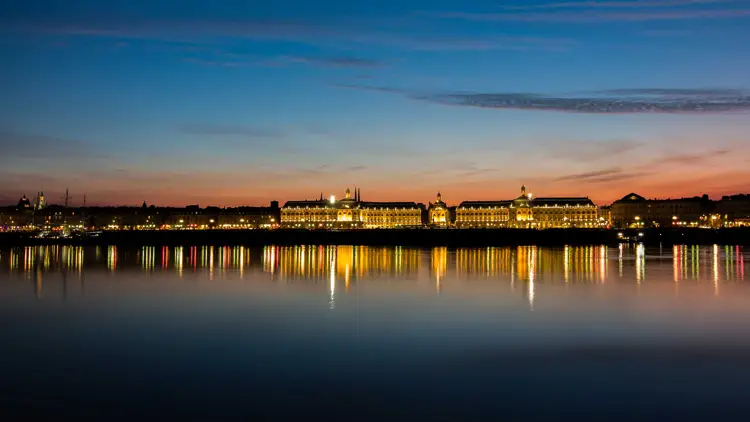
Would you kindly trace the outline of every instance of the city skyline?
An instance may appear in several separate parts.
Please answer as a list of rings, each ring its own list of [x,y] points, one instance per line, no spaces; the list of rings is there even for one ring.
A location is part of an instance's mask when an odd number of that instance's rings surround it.
[[[750,130],[750,52],[741,40],[750,38],[750,0],[572,1],[496,1],[414,0],[334,3],[286,0],[255,5],[231,0],[215,4],[194,0],[112,1],[105,4],[57,0],[9,1],[0,6],[0,90],[0,204],[15,205],[20,197],[44,190],[49,203],[58,203],[69,186],[73,204],[81,205],[85,193],[90,205],[139,205],[144,201],[166,207],[192,204],[225,206],[266,205],[272,200],[315,199],[323,186],[340,196],[346,186],[361,188],[365,200],[432,202],[438,190],[451,205],[465,200],[511,199],[523,183],[540,196],[586,196],[603,206],[630,192],[657,198],[746,193],[750,184],[748,141]]]
[[[266,207],[273,202],[277,202],[281,208],[288,202],[315,202],[322,199],[326,202],[338,201],[345,199],[350,187],[346,185],[344,188],[332,191],[323,190],[316,195],[309,194],[300,198],[294,198],[281,195],[264,203],[240,203],[236,204],[210,203],[163,203],[146,199],[131,203],[101,203],[90,199],[86,193],[76,196],[68,189],[61,191],[58,199],[54,190],[50,196],[42,190],[38,190],[31,194],[22,193],[16,200],[0,201],[0,207],[13,207],[25,200],[33,205],[41,196],[41,200],[45,206],[64,206],[67,197],[69,207],[75,208],[84,206],[91,207],[142,207],[144,203],[148,206],[182,208],[190,206],[229,208],[240,207]],[[393,202],[407,202],[424,205],[435,203],[437,198],[448,206],[455,207],[464,202],[481,201],[509,201],[518,197],[518,191],[486,198],[446,198],[442,191],[435,192],[431,197],[424,201],[406,198],[402,201],[388,201],[382,198],[369,196],[361,200],[361,188],[351,185],[356,201]],[[530,189],[526,195],[533,199],[544,198],[582,198],[589,199],[598,206],[608,206],[615,202],[636,193],[648,200],[673,200],[699,198],[708,194],[700,193],[683,196],[674,196],[656,197],[629,191],[609,202],[598,202],[587,195],[558,196],[538,195]],[[735,192],[720,196],[709,196],[710,200],[717,201],[725,197],[750,195],[744,192]],[[0,193],[0,197],[9,197]],[[525,190],[526,185],[520,187]]]

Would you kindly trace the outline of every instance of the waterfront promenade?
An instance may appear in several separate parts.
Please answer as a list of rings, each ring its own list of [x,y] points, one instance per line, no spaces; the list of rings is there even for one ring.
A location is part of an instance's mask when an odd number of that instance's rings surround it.
[[[522,229],[411,229],[355,230],[330,231],[324,230],[246,230],[156,231],[109,231],[99,232],[94,236],[90,234],[76,235],[66,238],[40,238],[32,233],[22,232],[0,233],[0,246],[19,246],[43,244],[58,244],[107,245],[112,244],[135,245],[294,245],[302,244],[313,245],[376,245],[472,247],[526,245],[560,246],[565,245],[611,245],[623,242],[635,242],[653,245],[664,244],[717,244],[750,245],[750,228],[715,229],[683,228],[641,229],[616,230],[596,229],[550,229],[544,230]]]

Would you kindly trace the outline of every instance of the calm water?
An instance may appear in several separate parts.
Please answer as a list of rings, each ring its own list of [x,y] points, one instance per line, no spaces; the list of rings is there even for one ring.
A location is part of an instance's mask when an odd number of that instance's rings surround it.
[[[144,247],[139,249],[62,247],[0,249],[0,415],[65,417],[278,420],[299,416],[339,420],[523,420],[573,416],[617,420],[683,418],[710,420],[744,420],[750,405],[750,283],[745,280],[746,254],[740,246],[619,247],[432,249],[353,247]]]

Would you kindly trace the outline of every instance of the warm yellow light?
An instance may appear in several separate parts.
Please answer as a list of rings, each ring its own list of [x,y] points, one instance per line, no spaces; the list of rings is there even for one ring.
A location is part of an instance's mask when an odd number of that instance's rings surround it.
[[[332,195],[330,197],[330,203],[334,203],[335,201],[335,197],[336,196]]]
[[[210,219],[209,221],[210,223],[214,223],[216,221],[214,219]]]
[[[184,223],[184,220],[179,220],[180,225],[181,224]]]
[[[639,221],[641,218],[639,216],[635,216],[634,220],[635,219],[637,221]]]
[[[679,218],[677,216],[673,216],[672,218],[673,220],[677,220]]]

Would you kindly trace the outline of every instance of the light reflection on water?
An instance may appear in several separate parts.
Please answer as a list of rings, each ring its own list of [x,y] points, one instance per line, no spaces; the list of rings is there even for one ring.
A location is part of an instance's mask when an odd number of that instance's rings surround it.
[[[63,402],[75,404],[78,393],[115,407],[112,390],[164,398],[169,413],[189,402],[230,410],[221,400],[235,391],[238,401],[256,406],[293,397],[302,413],[334,406],[384,406],[394,412],[424,402],[423,416],[435,409],[434,398],[449,395],[459,412],[453,420],[465,420],[469,408],[481,420],[496,420],[493,407],[501,402],[510,416],[530,406],[533,412],[582,410],[629,414],[611,403],[635,393],[652,399],[621,405],[639,415],[654,414],[647,404],[664,406],[663,414],[700,411],[685,405],[704,406],[717,418],[716,409],[735,410],[745,402],[735,397],[744,387],[730,383],[750,375],[750,345],[744,335],[750,327],[750,287],[744,282],[746,256],[742,247],[682,245],[652,248],[624,244],[617,247],[595,246],[414,249],[403,247],[336,246],[250,247],[197,246],[124,248],[118,247],[41,246],[0,250],[0,313],[6,328],[0,332],[0,367],[12,389],[0,389],[0,407],[17,397],[66,395]],[[288,392],[287,383],[291,383],[316,401]],[[546,407],[535,406],[534,399],[550,392]],[[171,397],[187,385],[196,390],[180,398]],[[96,374],[106,378],[91,385],[82,381]],[[510,385],[498,399],[498,380]],[[279,404],[268,415],[290,407]],[[331,397],[321,391],[338,391]]]
[[[745,281],[745,254],[740,246],[718,246],[676,245],[672,247],[648,250],[641,244],[631,246],[623,244],[618,247],[594,246],[547,248],[533,246],[448,249],[444,247],[425,249],[396,247],[340,246],[269,246],[265,248],[197,246],[158,247],[146,246],[135,249],[125,249],[116,247],[42,246],[7,249],[0,251],[0,269],[10,278],[20,278],[33,281],[37,295],[43,291],[45,278],[56,273],[71,277],[106,272],[114,276],[139,270],[144,274],[171,273],[181,280],[185,274],[205,274],[207,279],[234,277],[268,277],[275,281],[324,280],[328,283],[330,305],[334,305],[336,285],[342,281],[346,293],[354,283],[369,280],[415,280],[432,284],[436,293],[440,293],[446,281],[464,283],[479,279],[493,279],[508,284],[511,290],[523,287],[530,306],[535,301],[537,284],[571,283],[600,284],[610,281],[634,282],[637,286],[650,280],[663,281],[665,277],[665,262],[671,261],[671,279],[677,284],[688,281],[713,283],[715,295],[719,295],[721,282]]]

